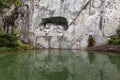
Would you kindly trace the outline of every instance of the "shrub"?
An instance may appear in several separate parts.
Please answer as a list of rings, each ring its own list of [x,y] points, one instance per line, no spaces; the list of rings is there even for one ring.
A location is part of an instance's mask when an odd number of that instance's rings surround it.
[[[18,45],[20,45],[16,48],[18,49],[22,49],[25,50],[32,49],[32,45],[31,47],[30,45],[21,43],[21,41],[18,41]]]
[[[17,38],[16,34],[0,34],[0,47],[14,47],[18,46],[18,36]]]
[[[117,34],[117,38],[120,39],[120,25],[119,28],[116,30]]]
[[[109,42],[109,44],[120,44],[120,25],[119,27],[116,31],[116,34],[111,36]]]
[[[110,39],[109,42],[109,44],[120,44],[120,39]]]
[[[17,36],[15,35],[17,34],[0,34],[0,51],[4,51],[15,50],[25,50],[32,49],[32,46],[28,45],[29,44],[24,44],[20,41],[19,40]]]

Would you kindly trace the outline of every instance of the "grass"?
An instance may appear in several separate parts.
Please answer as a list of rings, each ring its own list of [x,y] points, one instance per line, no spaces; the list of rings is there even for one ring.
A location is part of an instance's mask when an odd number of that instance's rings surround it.
[[[20,44],[19,46],[15,47],[10,47],[12,48],[6,47],[0,47],[0,52],[11,51],[21,51],[22,49],[22,51],[26,50],[30,50],[34,48],[33,47],[27,44]]]
[[[28,44],[24,44],[20,41],[16,35],[12,34],[0,34],[0,51],[7,51],[20,50],[29,50],[33,48],[33,47]]]

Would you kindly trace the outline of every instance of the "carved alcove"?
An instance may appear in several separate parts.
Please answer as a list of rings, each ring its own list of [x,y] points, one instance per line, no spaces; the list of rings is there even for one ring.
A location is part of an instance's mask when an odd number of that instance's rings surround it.
[[[36,40],[38,47],[45,48],[59,48],[60,44],[60,40],[63,35],[66,30],[67,32],[68,26],[68,22],[66,18],[65,17],[57,16],[55,17],[42,18],[42,20],[39,26],[39,30],[37,35]],[[45,45],[47,46],[44,46]]]

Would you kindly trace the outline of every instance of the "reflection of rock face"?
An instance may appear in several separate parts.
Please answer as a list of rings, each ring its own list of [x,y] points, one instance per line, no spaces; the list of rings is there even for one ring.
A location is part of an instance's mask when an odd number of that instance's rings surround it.
[[[16,52],[11,54],[0,54],[0,79],[3,80],[119,80],[120,78],[120,67],[119,63],[120,61],[120,57],[117,55],[112,54],[111,56],[110,53],[106,53],[110,55],[100,54],[95,52],[90,52],[75,50],[76,51],[66,50],[41,50],[39,51],[33,51],[28,54],[24,53],[20,53],[22,52],[16,54]]]
[[[79,49],[84,48],[88,46],[88,38],[91,33],[94,36],[96,44],[97,45],[105,44],[110,35],[115,34],[115,31],[119,24],[119,20],[120,16],[119,17],[120,11],[120,7],[119,9],[120,4],[120,0],[31,0],[29,1],[25,0],[27,1],[23,3],[26,4],[29,6],[30,15],[29,16],[29,22],[25,22],[24,25],[29,24],[29,28],[28,31],[37,35],[34,35],[35,38],[29,38],[31,42],[35,43],[33,45],[37,46],[41,48],[61,48]],[[52,25],[47,24],[46,26],[50,26],[52,28],[57,28],[55,29],[47,29],[43,27],[44,26],[39,24],[42,22],[42,18],[48,18],[57,16],[60,16],[66,18],[68,22],[68,27],[69,27],[67,31],[61,30],[62,27],[57,27],[62,25],[60,25],[50,24]],[[51,40],[46,40],[47,35],[48,36],[53,38],[48,38]],[[21,27],[23,25],[22,23]],[[58,38],[59,36],[60,40]],[[50,45],[49,43],[50,41]]]

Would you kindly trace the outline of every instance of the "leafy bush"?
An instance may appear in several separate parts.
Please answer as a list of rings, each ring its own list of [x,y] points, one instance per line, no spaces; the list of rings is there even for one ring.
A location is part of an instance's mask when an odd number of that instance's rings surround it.
[[[15,50],[25,50],[32,49],[32,46],[28,45],[29,44],[24,44],[20,41],[19,40],[17,36],[15,35],[17,34],[0,34],[0,51],[4,51]]]
[[[119,27],[116,31],[116,34],[111,36],[109,42],[109,44],[120,44],[120,25]]]
[[[25,50],[32,49],[32,46],[28,45],[29,44],[24,44],[19,41],[18,42],[19,46],[17,46],[17,49],[21,49]]]
[[[120,25],[119,28],[117,30],[117,38],[120,39]]]
[[[0,34],[0,47],[15,47],[19,45],[18,42],[18,37],[14,34]]]
[[[109,44],[120,44],[120,39],[117,39],[113,40],[115,39],[110,39],[109,42]]]

